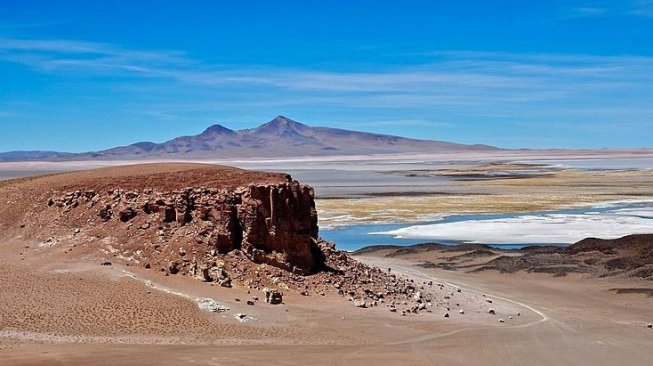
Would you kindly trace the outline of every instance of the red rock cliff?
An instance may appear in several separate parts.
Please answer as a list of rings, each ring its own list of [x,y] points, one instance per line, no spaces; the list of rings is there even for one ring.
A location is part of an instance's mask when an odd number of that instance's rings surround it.
[[[93,190],[76,190],[50,199],[47,204],[53,209],[59,208],[66,215],[73,215],[83,211],[94,211],[98,221],[110,226],[131,227],[137,222],[141,231],[159,229],[159,235],[171,238],[170,242],[182,242],[192,236],[196,244],[203,244],[219,253],[227,253],[238,248],[255,263],[265,263],[301,274],[314,273],[318,265],[316,255],[316,241],[318,237],[317,214],[314,201],[314,192],[312,188],[298,183],[290,182],[266,185],[252,185],[231,190],[189,187],[179,191],[161,192],[150,189],[139,191],[110,190],[106,192],[97,192]]]

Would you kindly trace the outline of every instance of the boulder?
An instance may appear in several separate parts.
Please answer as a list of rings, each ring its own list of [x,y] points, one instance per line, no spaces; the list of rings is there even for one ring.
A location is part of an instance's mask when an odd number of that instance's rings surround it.
[[[363,300],[355,300],[354,302],[354,306],[356,307],[363,308],[367,308],[367,303]]]
[[[179,272],[180,268],[179,263],[175,261],[171,261],[173,262],[168,263],[167,272],[171,274],[176,274]]]
[[[217,283],[223,287],[232,287],[232,280],[230,276],[226,270],[221,266],[216,266],[208,269],[208,276],[209,280]]]
[[[283,301],[282,293],[275,289],[271,289],[266,287],[263,291],[265,295],[265,302],[272,305],[281,304]]]
[[[137,216],[137,214],[136,210],[131,207],[126,207],[126,208],[120,211],[119,212],[119,218],[121,222],[127,222]]]
[[[222,312],[227,311],[230,309],[229,308],[216,302],[215,300],[208,298],[200,298],[195,300],[198,306],[201,310],[212,312]]]
[[[111,205],[107,205],[99,211],[99,215],[102,221],[107,221],[111,219],[113,214],[112,207]]]

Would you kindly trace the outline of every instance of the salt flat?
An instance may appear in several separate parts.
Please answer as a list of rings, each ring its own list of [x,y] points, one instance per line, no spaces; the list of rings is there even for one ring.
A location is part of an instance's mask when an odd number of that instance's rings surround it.
[[[602,278],[590,273],[571,273],[559,278],[550,273],[480,271],[469,274],[463,267],[475,264],[475,249],[461,255],[460,268],[446,270],[453,257],[433,251],[406,257],[358,256],[358,260],[426,287],[428,282],[443,284],[435,290],[439,302],[428,311],[402,316],[385,305],[361,309],[340,295],[312,293],[306,296],[288,291],[281,307],[243,301],[258,295],[244,285],[228,289],[209,285],[183,275],[167,275],[115,257],[113,266],[101,266],[92,249],[97,237],[80,235],[88,241],[76,242],[73,230],[44,246],[22,239],[20,226],[13,225],[15,234],[0,245],[0,279],[7,285],[0,295],[0,363],[20,365],[41,364],[141,364],[146,361],[159,364],[201,363],[206,364],[272,364],[305,363],[307,359],[313,364],[435,364],[522,365],[524,359],[536,359],[540,365],[556,365],[583,359],[598,365],[647,364],[653,340],[648,324],[653,321],[651,298],[644,295],[650,280],[621,277]],[[398,159],[406,168],[397,169],[398,162],[353,161],[354,171],[344,162],[307,162],[319,192],[321,181],[334,194],[317,200],[319,214],[336,223],[339,211],[363,222],[394,222],[408,227],[423,215],[447,215],[460,210],[511,212],[519,217],[516,222],[506,219],[492,223],[492,230],[473,229],[474,241],[490,240],[489,234],[502,225],[501,237],[515,240],[525,233],[514,223],[577,225],[564,233],[571,240],[572,230],[583,229],[638,230],[646,226],[650,207],[607,207],[605,212],[561,216],[518,213],[514,211],[573,205],[585,206],[625,200],[648,200],[651,190],[648,169],[589,170],[560,167],[545,169],[516,167],[502,161],[430,162],[427,169],[416,169],[425,163]],[[83,162],[70,165],[36,163],[12,168],[28,175],[47,166],[52,170],[83,169]],[[211,298],[231,308],[228,314],[203,312],[192,300],[196,298]],[[448,230],[446,237],[459,237],[482,220],[468,220],[463,228]],[[293,163],[245,162],[277,171]],[[377,176],[384,192],[367,192]],[[247,323],[233,318],[236,313],[246,314]],[[356,176],[361,164],[371,165]],[[612,288],[638,290],[617,293]],[[127,237],[135,235],[126,223]],[[291,174],[306,172],[305,165]],[[424,183],[412,187],[413,178]],[[434,263],[432,268],[424,268],[424,262]],[[509,176],[491,176],[498,171]],[[535,233],[540,227],[526,226]],[[531,202],[540,193],[541,201]]]

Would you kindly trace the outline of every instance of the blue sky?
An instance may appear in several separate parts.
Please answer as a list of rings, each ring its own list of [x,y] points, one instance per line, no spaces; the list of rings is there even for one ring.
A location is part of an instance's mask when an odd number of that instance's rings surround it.
[[[484,143],[504,147],[652,147],[653,135],[653,0],[591,1],[348,1],[311,2],[303,1],[23,1],[3,0],[0,17],[0,151],[29,150],[91,151],[143,140],[162,141],[179,135],[196,134],[215,122],[234,129],[254,127],[280,114],[310,124],[467,143]]]

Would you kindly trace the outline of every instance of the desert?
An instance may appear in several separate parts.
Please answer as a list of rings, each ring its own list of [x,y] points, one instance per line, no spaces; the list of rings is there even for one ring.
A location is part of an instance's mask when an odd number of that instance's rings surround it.
[[[625,361],[642,364],[649,356],[646,345],[651,343],[651,237],[643,235],[606,242],[581,242],[568,247],[530,247],[519,250],[495,248],[477,244],[460,245],[374,246],[347,253],[318,236],[317,218],[323,211],[313,190],[285,174],[258,172],[206,164],[157,163],[129,165],[6,180],[2,184],[3,271],[1,357],[7,364],[98,364],[155,362],[160,364],[203,363],[286,364],[309,359],[315,364],[351,363],[428,364],[446,362],[465,364],[519,364],[523,357],[537,357],[541,364],[560,364],[560,356],[551,357],[551,349],[560,349],[569,363],[581,356],[606,365]],[[280,305],[266,302],[269,290],[284,294]],[[293,190],[282,206],[274,206],[285,189]],[[240,216],[240,234],[234,234],[232,218]],[[473,343],[477,352],[465,351]]]
[[[653,0],[499,1],[157,1],[3,0],[0,9],[0,366],[191,365],[457,365],[464,366],[653,365]]]

